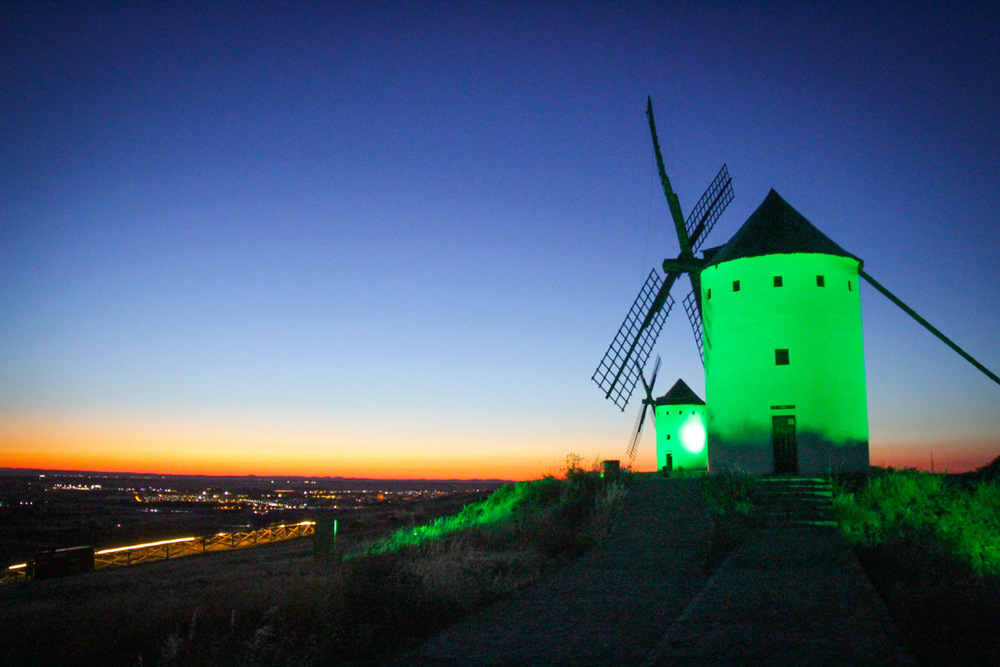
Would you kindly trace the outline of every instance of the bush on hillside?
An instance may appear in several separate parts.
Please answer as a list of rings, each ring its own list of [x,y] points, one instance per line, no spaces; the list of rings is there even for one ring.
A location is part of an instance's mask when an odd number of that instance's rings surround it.
[[[751,512],[751,501],[756,485],[754,476],[744,472],[720,473],[702,477],[700,481],[700,490],[703,502],[711,514],[717,518],[728,515],[738,515],[746,518]]]
[[[854,494],[840,489],[833,499],[834,515],[848,539],[859,545],[872,546],[905,539],[929,540],[968,564],[978,574],[1000,575],[1000,483],[976,482],[969,486],[949,482],[945,476],[903,469],[872,478]]]
[[[1000,481],[1000,455],[988,464],[976,470],[976,474],[984,481]]]
[[[325,564],[336,583],[304,606],[286,609],[284,602],[272,607],[251,633],[243,632],[239,647],[219,640],[217,631],[209,646],[229,646],[228,653],[195,662],[204,665],[220,659],[249,664],[287,664],[324,663],[377,664],[463,616],[538,579],[544,571],[579,555],[606,531],[614,506],[624,494],[620,483],[603,483],[597,473],[572,467],[563,479],[549,478],[506,485],[482,501],[468,505],[457,514],[400,531],[372,543],[346,560]],[[211,649],[187,644],[183,630],[174,633],[164,653],[179,656],[175,664],[186,664],[185,657]]]
[[[922,664],[1000,664],[1000,483],[984,481],[967,482],[912,470],[896,471],[889,469],[862,482],[835,484],[834,513],[845,534],[855,545],[860,561],[894,616],[900,635]]]

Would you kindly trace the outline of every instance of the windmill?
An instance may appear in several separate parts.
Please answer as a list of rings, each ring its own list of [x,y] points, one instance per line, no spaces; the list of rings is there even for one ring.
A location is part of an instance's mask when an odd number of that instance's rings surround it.
[[[658,361],[651,382],[647,384],[642,371],[674,302],[669,292],[682,273],[688,274],[693,290],[683,301],[705,369],[706,399],[705,420],[712,470],[738,469],[757,474],[778,473],[824,474],[834,470],[865,471],[868,467],[868,419],[860,304],[860,283],[863,279],[999,385],[1000,378],[936,329],[863,270],[863,261],[833,242],[773,190],[724,246],[705,250],[698,259],[694,255],[733,196],[730,178],[725,165],[685,221],[665,171],[654,124],[651,101],[647,101],[647,112],[657,165],[680,245],[680,255],[663,261],[664,278],[652,270],[612,343],[591,379],[623,411],[640,378],[647,393],[628,447],[633,459],[648,407],[664,402],[652,399],[652,383],[659,368]]]
[[[682,273],[687,273],[693,290],[682,300],[692,326],[699,354],[704,362],[701,326],[701,295],[699,274],[704,261],[694,257],[726,206],[733,200],[732,182],[725,163],[685,221],[679,202],[666,173],[657,136],[651,100],[647,97],[647,114],[659,176],[679,241],[680,252],[677,258],[663,262],[664,279],[653,268],[592,378],[610,400],[624,411],[638,381],[642,379],[646,394],[627,451],[630,461],[634,459],[647,411],[654,403],[652,389],[659,367],[658,357],[650,383],[646,383],[643,371],[665,321],[674,304],[671,289]]]

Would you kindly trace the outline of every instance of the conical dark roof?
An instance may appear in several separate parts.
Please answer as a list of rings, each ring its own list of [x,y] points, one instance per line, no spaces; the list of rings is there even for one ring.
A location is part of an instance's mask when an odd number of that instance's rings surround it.
[[[782,198],[775,190],[771,189],[763,202],[750,216],[729,242],[709,259],[708,266],[743,258],[777,254],[796,254],[800,253],[823,254],[847,257],[861,261],[826,236]]]
[[[705,402],[694,393],[682,379],[678,379],[671,389],[667,393],[655,400],[655,405],[705,405]]]

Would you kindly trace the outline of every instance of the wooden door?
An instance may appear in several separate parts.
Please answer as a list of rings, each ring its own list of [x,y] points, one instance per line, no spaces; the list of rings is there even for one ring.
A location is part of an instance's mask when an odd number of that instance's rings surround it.
[[[774,464],[774,473],[797,473],[797,449],[795,427],[795,417],[790,415],[772,416],[772,437]]]

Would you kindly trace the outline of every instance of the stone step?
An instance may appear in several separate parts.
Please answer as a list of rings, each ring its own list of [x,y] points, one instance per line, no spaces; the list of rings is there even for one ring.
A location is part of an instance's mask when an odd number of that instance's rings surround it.
[[[833,525],[832,516],[832,490],[828,481],[816,478],[782,477],[764,477],[758,478],[750,499],[752,507],[752,518],[756,524],[770,527],[786,525]]]

